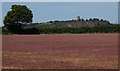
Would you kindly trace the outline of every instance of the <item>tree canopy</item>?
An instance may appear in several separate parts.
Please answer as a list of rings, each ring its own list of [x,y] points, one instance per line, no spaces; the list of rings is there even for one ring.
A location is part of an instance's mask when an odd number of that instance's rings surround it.
[[[4,18],[4,24],[6,28],[10,29],[11,28],[15,28],[16,26],[16,30],[18,27],[21,27],[21,25],[27,23],[31,23],[32,21],[33,15],[31,10],[26,7],[28,6],[22,5],[12,5],[11,8],[12,10],[7,12],[7,14]]]

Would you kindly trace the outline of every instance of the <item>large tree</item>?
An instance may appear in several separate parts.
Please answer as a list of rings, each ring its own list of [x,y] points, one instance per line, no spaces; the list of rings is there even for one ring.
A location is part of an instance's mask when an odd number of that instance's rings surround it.
[[[11,11],[8,11],[7,14],[4,19],[4,23],[5,27],[11,31],[12,32],[16,33],[21,32],[18,30],[20,30],[22,25],[27,23],[31,23],[32,21],[33,15],[31,10],[29,9],[24,5],[12,5],[11,7]]]

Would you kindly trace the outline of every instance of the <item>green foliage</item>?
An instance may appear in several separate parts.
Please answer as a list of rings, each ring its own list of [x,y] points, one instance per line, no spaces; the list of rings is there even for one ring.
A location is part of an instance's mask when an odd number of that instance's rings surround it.
[[[32,21],[32,17],[33,17],[32,11],[27,8],[26,6],[22,5],[12,5],[11,9],[13,10],[7,12],[7,14],[4,19],[4,23],[5,27],[11,31],[11,32],[15,33],[19,33],[22,28],[21,29],[22,25],[22,24],[29,23],[33,22]]]
[[[93,21],[99,21],[99,19],[97,18],[93,18],[92,22]]]
[[[12,35],[14,34],[10,32],[7,28],[3,27],[1,28],[2,30],[2,35]]]
[[[24,28],[20,34],[40,34],[38,29],[34,28],[26,28],[25,30]]]
[[[89,21],[92,21],[92,18],[90,18]]]
[[[61,27],[57,28],[59,27],[49,28],[39,29],[39,32],[42,34],[48,34],[59,33],[57,34],[66,33],[76,34],[83,33],[120,33],[120,28],[119,30],[120,26],[120,25],[107,25],[105,26],[101,26],[87,27],[73,28],[67,27],[63,27],[59,28]]]
[[[77,28],[65,27],[55,27],[45,28],[33,27],[29,27],[22,29],[22,31],[18,34],[60,34],[67,33],[74,34],[89,33],[120,33],[120,28],[119,30],[120,26],[120,25],[105,25],[103,26],[86,27],[81,27]],[[2,28],[3,33],[6,34],[11,32],[9,30],[4,28],[3,30]]]

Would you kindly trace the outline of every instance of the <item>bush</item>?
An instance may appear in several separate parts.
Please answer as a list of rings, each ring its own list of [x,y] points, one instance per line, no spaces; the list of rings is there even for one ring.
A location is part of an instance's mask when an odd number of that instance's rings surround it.
[[[2,35],[13,35],[13,33],[12,33],[6,28],[2,27]]]
[[[72,34],[79,33],[77,34],[82,33],[120,33],[120,29],[117,28],[120,28],[120,25],[108,25],[106,26],[101,26],[87,27],[81,27],[77,28],[63,27],[57,27],[49,28],[39,29],[39,31],[43,34],[49,34],[52,33],[50,34],[57,33],[59,34],[64,33],[71,33]]]
[[[88,33],[120,33],[120,28],[119,30],[120,26],[120,25],[105,25],[107,26],[103,25],[105,26],[101,26],[87,27],[81,27],[77,28],[63,27],[58,27],[44,28],[33,27],[23,28],[22,29],[19,33],[20,34],[56,34],[69,33],[73,34]],[[11,34],[9,30],[5,28],[2,29],[3,34]]]

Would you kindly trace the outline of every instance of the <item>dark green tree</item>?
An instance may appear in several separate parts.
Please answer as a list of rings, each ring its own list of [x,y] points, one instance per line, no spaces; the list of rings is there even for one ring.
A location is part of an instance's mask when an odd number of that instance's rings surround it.
[[[93,21],[99,21],[99,19],[97,18],[93,18]]]
[[[6,16],[4,18],[4,24],[7,29],[14,33],[19,33],[21,31],[23,23],[24,24],[33,22],[32,21],[33,15],[31,10],[26,7],[28,6],[22,5],[12,5],[11,7],[11,11],[8,11]]]
[[[92,21],[92,18],[90,18],[89,21]]]
[[[89,21],[87,18],[86,21]]]
[[[104,20],[103,19],[99,20],[103,22]]]
[[[85,21],[83,18],[82,21]]]

